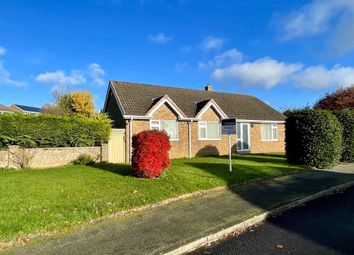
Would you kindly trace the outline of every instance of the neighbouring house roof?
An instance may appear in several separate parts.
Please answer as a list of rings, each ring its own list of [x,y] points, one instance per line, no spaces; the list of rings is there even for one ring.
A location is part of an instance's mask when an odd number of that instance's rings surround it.
[[[28,112],[37,113],[41,113],[41,108],[29,106],[21,105],[17,104],[13,104],[9,106],[12,107],[13,107],[22,112]]]
[[[189,89],[155,85],[116,81],[110,81],[110,85],[114,94],[118,100],[124,115],[128,115],[145,116],[148,111],[153,107],[153,105],[163,97],[167,95],[188,118],[194,118],[201,109],[212,99],[229,118],[235,118],[247,120],[278,121],[284,121],[286,117],[265,103],[253,96],[239,94],[225,93],[201,90]]]
[[[5,106],[1,104],[0,105],[0,112],[14,112],[12,110]]]

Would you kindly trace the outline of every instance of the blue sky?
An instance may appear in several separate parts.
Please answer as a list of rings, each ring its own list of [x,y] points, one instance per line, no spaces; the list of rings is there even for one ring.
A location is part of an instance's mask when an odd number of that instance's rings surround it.
[[[0,10],[0,104],[16,103],[39,106],[52,101],[52,91],[57,88],[86,89],[92,91],[98,110],[102,107],[109,79],[201,89],[208,83],[213,84],[213,90],[236,93],[253,94],[278,109],[311,105],[322,95],[335,90],[337,86],[348,86],[354,83],[354,0],[290,1],[276,0],[234,1],[230,0],[204,1],[181,0],[177,1],[149,0],[132,1],[118,0],[103,0],[21,1],[13,0],[2,2]]]

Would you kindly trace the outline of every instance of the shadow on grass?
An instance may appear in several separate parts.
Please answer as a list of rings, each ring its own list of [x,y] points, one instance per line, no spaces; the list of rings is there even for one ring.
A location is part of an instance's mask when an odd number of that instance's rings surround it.
[[[354,181],[354,174],[318,170],[314,170],[301,174],[297,174],[275,178],[271,178],[253,183],[249,183],[246,185],[239,185],[230,189],[235,195],[253,205],[264,210],[270,210],[300,197],[304,197],[346,182]],[[288,165],[285,156],[280,154],[234,154],[232,157],[234,161],[233,168],[233,172],[228,172],[228,161],[219,159],[226,159],[227,156],[216,157],[214,158],[208,157],[196,159],[191,159],[177,160],[179,167],[183,166],[197,168],[210,175],[224,181],[228,185],[240,183],[260,177],[266,177],[272,174],[283,173],[298,169],[306,169],[302,166]],[[307,239],[340,252],[348,252],[345,249],[337,245],[335,241],[329,242],[326,234],[318,235],[316,231],[306,231],[300,228],[296,228],[287,222],[277,222],[277,227],[297,234]],[[124,164],[98,164],[92,167],[124,176],[132,176],[130,165]],[[320,217],[315,214],[312,217]],[[307,223],[311,225],[311,220]],[[191,172],[191,179],[193,177]]]
[[[131,169],[131,166],[128,164],[122,164],[104,163],[99,163],[92,166],[93,167],[102,170],[117,174],[123,176],[133,176]]]
[[[343,183],[354,181],[354,174],[320,170],[306,171],[302,174],[297,174],[275,178],[268,178],[264,180],[249,184],[235,187],[230,189],[235,195],[259,208],[266,210],[270,210],[285,204],[293,200],[310,195]],[[237,161],[237,165],[233,164],[233,173],[228,172],[228,163],[196,162],[184,162],[186,164],[204,171],[226,181],[228,185],[242,182],[259,177],[267,176],[274,171],[274,173],[295,170],[299,166],[293,165],[286,165],[287,161],[283,155],[277,155],[271,154],[270,158],[267,154],[243,155],[234,155],[233,159]],[[340,252],[347,252],[346,248],[340,246],[334,241],[328,243],[330,232],[320,235],[315,231],[306,231],[299,228],[295,228],[287,222],[279,222],[277,227],[300,235],[306,239],[317,242],[323,246],[329,247]],[[258,162],[258,165],[248,165],[246,161]],[[316,217],[321,217],[324,212],[316,212],[321,214]],[[298,169],[305,169],[302,165]],[[273,166],[280,163],[285,166],[277,165]]]
[[[241,154],[233,154],[232,157],[233,160],[243,160],[252,161],[258,163],[269,163],[276,164],[283,163],[287,163],[287,160],[285,156],[280,154],[279,155],[275,154],[257,154],[243,153]],[[228,159],[228,155],[222,155],[224,156],[219,156],[222,158]]]
[[[270,174],[283,172],[284,173],[292,171],[297,169],[296,167],[290,168],[287,166],[261,166],[249,165],[246,163],[238,163],[237,165],[233,164],[233,172],[229,173],[229,165],[226,163],[217,163],[205,162],[207,163],[199,162],[185,162],[184,164],[189,166],[195,168],[205,171],[213,175],[219,179],[224,179],[227,183],[229,185],[246,181],[256,178],[260,177],[269,176]]]

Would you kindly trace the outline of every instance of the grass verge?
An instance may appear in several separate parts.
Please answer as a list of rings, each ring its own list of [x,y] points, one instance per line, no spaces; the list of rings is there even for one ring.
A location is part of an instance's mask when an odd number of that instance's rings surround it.
[[[129,209],[162,201],[166,199],[189,193],[240,182],[271,175],[295,170],[308,169],[303,166],[288,165],[283,155],[279,154],[261,154],[257,155],[245,154],[233,155],[233,173],[228,172],[228,157],[204,157],[189,159],[173,159],[171,168],[166,171],[161,178],[153,180],[138,179],[132,176],[129,165],[101,164],[90,166],[69,166],[47,169],[26,170],[18,171],[13,170],[5,171],[0,171],[0,242],[7,243],[16,240],[21,237],[38,233],[59,230],[82,224],[94,219]]]

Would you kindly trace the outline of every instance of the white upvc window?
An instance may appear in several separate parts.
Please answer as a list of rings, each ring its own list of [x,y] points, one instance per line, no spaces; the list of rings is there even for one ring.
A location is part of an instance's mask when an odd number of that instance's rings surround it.
[[[268,124],[261,124],[261,137],[262,141],[278,141],[278,125],[275,123],[270,123]]]
[[[198,124],[199,136],[199,140],[220,140],[221,138],[221,125],[219,121],[199,121]]]
[[[151,120],[150,123],[150,130],[158,130],[159,132],[160,128],[160,121],[158,120]]]
[[[162,130],[166,131],[170,138],[170,140],[174,141],[178,140],[178,122],[175,120],[150,120],[150,129],[153,130],[157,130],[161,131]]]

